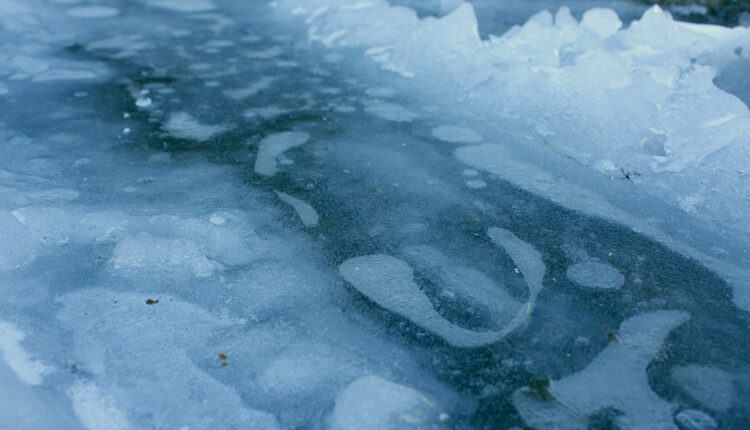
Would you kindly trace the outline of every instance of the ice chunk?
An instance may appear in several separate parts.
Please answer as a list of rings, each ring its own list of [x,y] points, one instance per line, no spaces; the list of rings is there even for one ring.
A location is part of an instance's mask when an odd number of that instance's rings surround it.
[[[67,15],[78,18],[108,18],[117,16],[121,12],[117,8],[106,6],[81,6],[71,8],[66,11]]]
[[[365,112],[382,118],[390,121],[399,122],[409,122],[419,117],[417,114],[400,105],[379,100],[371,100],[366,102],[364,108]]]
[[[203,254],[195,243],[186,239],[162,239],[143,232],[136,235],[127,237],[120,241],[116,246],[110,261],[113,268],[128,274],[160,274],[171,277],[184,278],[193,276],[199,278],[207,278],[223,268],[221,264],[210,260]]]
[[[468,128],[452,125],[442,125],[432,129],[432,135],[438,139],[453,143],[478,143],[482,141],[482,136],[476,132]]]
[[[131,427],[127,420],[126,415],[120,410],[115,401],[111,396],[102,390],[95,384],[89,381],[85,381],[79,380],[67,392],[72,401],[74,410],[79,419],[87,430],[127,430]]]
[[[319,216],[316,210],[311,206],[305,202],[290,195],[279,191],[275,191],[276,195],[285,203],[291,206],[295,210],[302,221],[305,227],[317,227],[319,220]]]
[[[615,268],[608,264],[597,261],[587,261],[575,264],[569,267],[567,271],[567,278],[576,283],[589,288],[616,289],[622,287],[625,280],[623,275]]]
[[[553,416],[537,416],[529,404],[530,398],[521,390],[517,391],[514,402],[529,425],[541,425],[540,419],[546,422],[569,421],[572,410],[579,416],[587,416],[607,407],[614,407],[624,414],[615,418],[616,425],[624,429],[637,429],[646,428],[671,430],[676,429],[672,417],[672,406],[651,390],[646,373],[647,366],[660,350],[663,342],[670,331],[687,320],[690,316],[685,312],[664,310],[634,316],[624,321],[618,331],[615,340],[584,369],[558,381],[551,381],[549,392],[564,408],[554,407],[540,400],[533,401]]]
[[[733,384],[733,376],[725,371],[711,366],[695,364],[690,364],[685,366],[677,366],[671,370],[672,379],[676,381],[683,390],[693,398],[698,401],[704,406],[715,411],[721,411],[731,408],[735,394],[735,390]]]
[[[146,0],[149,5],[160,8],[180,12],[204,12],[213,10],[217,7],[209,0]]]
[[[329,419],[329,429],[334,430],[348,430],[352,429],[369,430],[386,430],[438,428],[439,415],[434,404],[422,394],[408,387],[391,382],[376,376],[364,376],[354,381],[341,392],[337,397],[333,411]]]
[[[20,380],[29,385],[41,385],[44,375],[54,370],[40,361],[31,359],[26,351],[21,347],[20,343],[26,335],[13,324],[7,321],[0,320],[0,350],[7,365],[13,370]]]
[[[597,8],[593,8],[584,13],[581,23],[581,26],[594,32],[601,37],[604,38],[613,36],[622,27],[622,23],[616,13],[612,9]]]
[[[265,137],[258,145],[258,150],[254,168],[256,173],[265,176],[274,176],[277,172],[276,158],[289,149],[302,145],[309,140],[309,134],[304,132],[289,131],[270,135]]]
[[[208,125],[200,123],[195,117],[184,111],[172,113],[163,128],[173,136],[177,138],[195,140],[199,142],[203,142],[208,140],[219,134],[223,133],[231,129],[231,126],[225,125]]]

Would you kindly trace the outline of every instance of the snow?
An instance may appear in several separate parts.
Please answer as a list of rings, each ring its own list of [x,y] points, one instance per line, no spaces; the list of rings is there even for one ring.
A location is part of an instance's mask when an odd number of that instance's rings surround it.
[[[120,430],[125,430],[131,427],[127,421],[125,414],[118,408],[113,398],[94,384],[90,382],[77,381],[68,391],[68,394],[72,400],[74,411],[87,430],[103,430],[107,429]]]

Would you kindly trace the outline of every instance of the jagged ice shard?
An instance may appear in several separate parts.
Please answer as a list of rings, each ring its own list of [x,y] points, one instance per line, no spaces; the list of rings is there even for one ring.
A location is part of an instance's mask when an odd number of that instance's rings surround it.
[[[750,429],[750,29],[746,1],[654,6],[623,0],[128,0],[0,0],[0,429],[644,429]]]

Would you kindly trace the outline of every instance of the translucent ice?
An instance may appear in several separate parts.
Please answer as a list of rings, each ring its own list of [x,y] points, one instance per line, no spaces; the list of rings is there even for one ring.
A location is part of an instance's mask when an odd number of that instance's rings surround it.
[[[274,176],[277,172],[277,163],[276,158],[289,149],[302,145],[307,142],[309,138],[309,134],[304,132],[284,132],[270,135],[264,138],[258,145],[258,149],[254,169],[256,173],[265,176]]]

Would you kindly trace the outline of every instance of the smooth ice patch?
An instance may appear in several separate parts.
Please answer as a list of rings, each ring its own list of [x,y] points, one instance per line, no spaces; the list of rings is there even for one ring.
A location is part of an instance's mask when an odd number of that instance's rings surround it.
[[[597,261],[587,261],[570,266],[567,270],[567,276],[569,280],[585,287],[591,288],[610,289],[615,289],[620,288],[624,285],[625,279],[623,275],[614,267],[608,264]]]
[[[180,12],[204,12],[213,10],[217,7],[209,0],[147,0],[149,5],[155,7]]]
[[[255,82],[246,87],[222,91],[226,96],[234,100],[242,100],[255,95],[271,87],[278,78],[267,76],[263,76]]]
[[[374,115],[387,120],[397,122],[411,122],[419,116],[415,113],[402,106],[392,103],[376,100],[372,100],[365,102],[364,107],[365,112],[369,114]]]
[[[274,191],[281,201],[289,205],[295,210],[305,227],[317,227],[319,220],[319,215],[315,209],[307,203],[288,194],[278,191]]]
[[[206,278],[223,269],[222,265],[207,258],[193,241],[185,239],[165,239],[154,237],[145,232],[136,235],[127,237],[120,241],[116,246],[110,261],[112,266],[116,270],[131,274],[161,274],[165,276],[183,278],[193,276],[197,278]]]
[[[487,183],[483,180],[477,179],[473,179],[475,180],[470,180],[466,181],[466,185],[468,188],[477,189],[481,189],[486,187]]]
[[[432,129],[432,135],[436,138],[447,142],[456,143],[478,143],[482,141],[482,136],[473,130],[463,127],[452,125],[442,125]]]
[[[105,18],[118,16],[120,12],[117,8],[106,6],[81,6],[71,8],[66,11],[67,15],[78,18]]]
[[[651,390],[646,371],[647,367],[657,354],[669,332],[687,320],[690,316],[683,311],[662,310],[655,312],[637,315],[622,322],[614,340],[584,369],[557,381],[551,381],[549,391],[556,401],[541,401],[525,394],[524,388],[514,393],[514,403],[528,425],[540,428],[548,428],[559,422],[571,423],[571,428],[586,428],[586,422],[579,419],[608,407],[616,408],[623,413],[615,418],[615,424],[622,429],[653,429],[676,430],[672,415],[672,406]]]
[[[277,172],[277,157],[281,155],[287,150],[305,144],[309,139],[309,134],[304,132],[289,131],[270,135],[264,138],[258,145],[258,151],[255,163],[254,170],[256,173],[264,176],[274,176]]]
[[[66,392],[72,401],[74,410],[76,415],[87,430],[126,430],[132,428],[127,420],[125,413],[118,407],[114,398],[93,383],[88,381],[78,381]]]
[[[391,382],[376,376],[364,376],[349,384],[336,398],[334,409],[329,419],[329,429],[334,430],[348,430],[352,429],[369,430],[394,430],[408,428],[432,428],[438,424],[440,416],[433,403],[421,393],[411,388]]]
[[[199,142],[204,142],[214,137],[231,129],[232,127],[224,124],[216,125],[209,125],[199,122],[195,117],[184,111],[172,113],[163,128],[171,135],[177,138],[195,140]]]
[[[690,364],[683,366],[677,366],[671,370],[672,379],[679,384],[680,388],[688,394],[694,399],[700,402],[703,406],[716,411],[723,411],[729,409],[732,405],[735,394],[733,375],[723,370],[711,366],[695,364]]]
[[[25,334],[13,324],[7,321],[0,320],[0,350],[7,365],[13,370],[20,380],[29,385],[40,385],[43,381],[43,377],[54,369],[39,361],[31,359],[28,354],[20,345],[21,341],[25,338]]]

